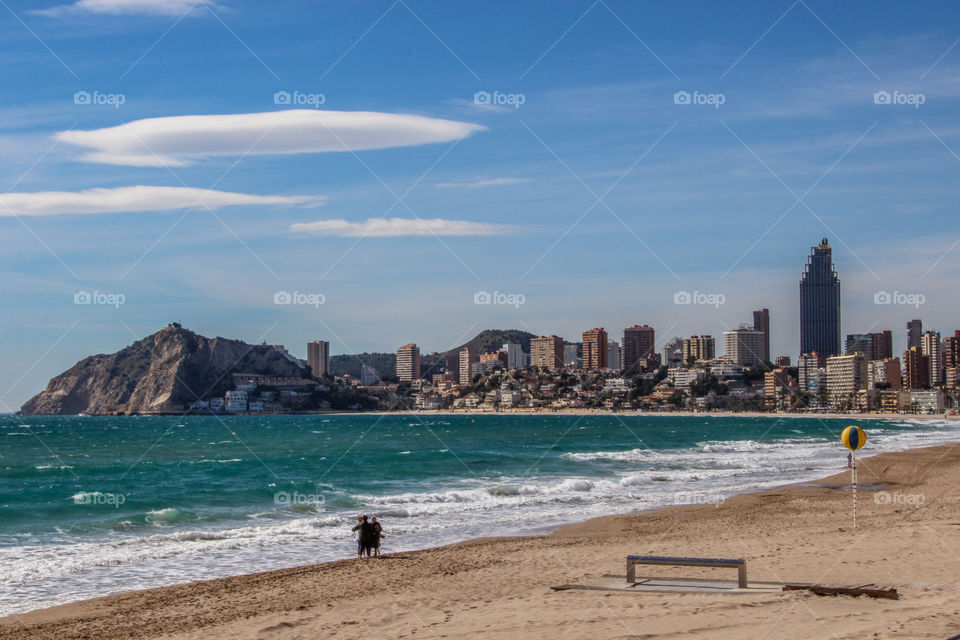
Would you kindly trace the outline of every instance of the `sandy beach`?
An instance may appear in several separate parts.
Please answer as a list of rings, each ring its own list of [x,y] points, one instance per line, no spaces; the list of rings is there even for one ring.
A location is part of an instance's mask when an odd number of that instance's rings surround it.
[[[860,528],[853,530],[847,470],[818,482],[737,496],[721,503],[669,508],[643,514],[596,518],[543,536],[479,539],[435,549],[390,555],[381,559],[336,561],[281,570],[109,596],[0,619],[2,638],[204,638],[532,638],[876,638],[947,639],[960,631],[960,446],[946,445],[864,458],[860,462],[860,483],[874,488],[860,493]],[[555,592],[549,587],[622,572],[626,554],[643,554],[746,558],[751,581],[810,582],[831,585],[874,584],[898,588],[900,600],[815,595],[805,592],[678,594],[572,590]],[[707,575],[719,570],[640,567],[640,575]]]

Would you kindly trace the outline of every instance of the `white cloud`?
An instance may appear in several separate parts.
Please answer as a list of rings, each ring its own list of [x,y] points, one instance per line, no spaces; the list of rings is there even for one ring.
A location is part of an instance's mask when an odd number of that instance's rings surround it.
[[[53,215],[60,214],[96,214],[126,212],[160,211],[192,207],[216,209],[226,206],[261,205],[286,205],[319,206],[326,200],[323,196],[266,196],[183,187],[139,186],[115,188],[98,188],[75,192],[56,191],[0,194],[0,217]]]
[[[458,188],[467,188],[467,189],[506,185],[522,184],[532,182],[531,178],[497,178],[487,179],[480,178],[468,181],[435,183],[434,187],[443,189]]]
[[[290,231],[315,235],[326,235],[344,237],[387,237],[410,236],[485,236],[505,234],[517,230],[514,226],[456,220],[432,219],[371,218],[363,222],[349,222],[343,219],[322,220],[308,223],[296,223],[290,226]]]
[[[72,14],[83,13],[114,15],[137,14],[173,16],[180,16],[195,13],[205,7],[218,7],[212,0],[79,0],[75,3],[56,6],[48,9],[35,11],[35,13],[56,17]]]
[[[242,114],[181,116],[142,119],[113,127],[87,131],[73,130],[57,133],[58,140],[92,149],[81,158],[91,162],[134,166],[185,166],[201,158],[222,156],[311,153],[379,149],[447,142],[487,129],[482,126],[463,122],[412,115],[371,112],[328,111],[311,109]]]

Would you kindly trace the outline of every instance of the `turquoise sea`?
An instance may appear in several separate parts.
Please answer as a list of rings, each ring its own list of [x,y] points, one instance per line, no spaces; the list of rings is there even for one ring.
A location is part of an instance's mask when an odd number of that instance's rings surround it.
[[[425,416],[391,415],[176,417],[126,417],[0,416],[0,616],[121,591],[350,557],[355,549],[350,527],[357,513],[377,514],[384,525],[386,552],[426,547],[485,535],[538,533],[593,516],[681,504],[715,501],[735,493],[816,478],[846,468],[846,456],[838,435],[849,420],[633,415],[559,416]],[[959,440],[960,424],[939,420],[894,419],[860,422],[870,437],[863,455]]]

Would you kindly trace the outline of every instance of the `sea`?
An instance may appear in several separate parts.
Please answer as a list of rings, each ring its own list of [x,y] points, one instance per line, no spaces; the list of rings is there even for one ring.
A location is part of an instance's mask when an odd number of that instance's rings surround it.
[[[384,527],[383,552],[421,549],[482,536],[544,534],[564,524],[602,515],[638,512],[666,506],[717,502],[734,494],[816,479],[846,469],[846,455],[839,434],[847,424],[861,424],[869,438],[860,456],[960,440],[960,423],[946,420],[887,419],[881,420],[630,414],[564,415],[355,415],[166,416],[116,417],[0,415],[0,616],[113,593],[353,557],[356,547],[351,528],[358,514],[376,515]]]

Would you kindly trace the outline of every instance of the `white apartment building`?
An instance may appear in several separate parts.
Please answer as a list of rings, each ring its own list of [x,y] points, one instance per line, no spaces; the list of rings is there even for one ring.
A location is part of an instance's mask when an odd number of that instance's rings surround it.
[[[762,364],[765,345],[765,333],[744,325],[737,329],[724,332],[724,358],[741,366],[753,366]]]
[[[228,412],[247,412],[247,392],[234,390],[235,391],[227,391],[225,395],[225,407]]]

